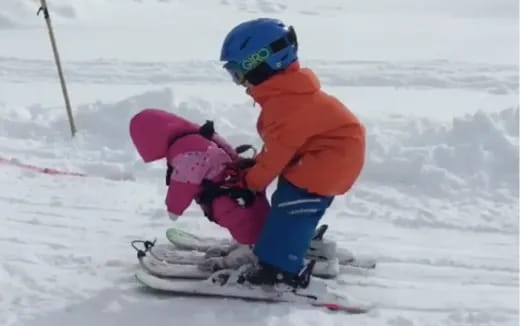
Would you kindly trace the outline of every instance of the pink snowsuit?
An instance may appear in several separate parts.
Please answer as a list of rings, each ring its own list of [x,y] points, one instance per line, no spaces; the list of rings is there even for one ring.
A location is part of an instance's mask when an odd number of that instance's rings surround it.
[[[215,134],[210,141],[198,133],[199,126],[171,113],[157,109],[145,109],[133,117],[130,123],[130,134],[133,142],[142,159],[146,162],[151,162],[159,159],[166,158],[173,169],[171,175],[165,202],[168,212],[179,216],[183,214],[202,189],[201,183],[205,179],[218,183],[224,179],[225,165],[237,157],[236,153],[222,138]],[[237,242],[243,244],[254,244],[259,236],[270,209],[266,196],[258,194],[253,204],[247,207],[242,207],[234,200],[227,196],[216,197],[213,202],[211,209],[214,222],[227,229]]]

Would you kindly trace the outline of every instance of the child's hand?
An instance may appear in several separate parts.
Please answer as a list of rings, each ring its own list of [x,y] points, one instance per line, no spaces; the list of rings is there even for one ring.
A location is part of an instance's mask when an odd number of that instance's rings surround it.
[[[175,221],[179,218],[179,215],[174,214],[170,212],[168,212],[168,213],[170,220]]]
[[[246,178],[247,170],[243,170],[235,169],[234,170],[230,170],[226,179],[226,185],[235,187],[247,189]]]
[[[253,167],[254,166],[256,162],[255,159],[251,158],[240,158],[233,164],[237,169],[241,170],[245,170]]]
[[[234,186],[247,189],[247,185],[245,181],[245,176],[247,173],[248,166],[251,165],[250,159],[242,159],[238,161],[228,164],[226,172],[227,174],[225,181],[226,185],[230,186]]]

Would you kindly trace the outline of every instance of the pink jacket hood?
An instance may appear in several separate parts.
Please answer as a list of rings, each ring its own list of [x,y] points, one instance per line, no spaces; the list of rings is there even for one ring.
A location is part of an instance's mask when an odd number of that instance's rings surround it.
[[[151,162],[166,157],[170,143],[175,138],[183,134],[190,132],[196,132],[199,126],[184,119],[174,114],[158,109],[148,108],[135,115],[131,120],[130,125],[130,134],[133,142],[139,154],[145,162]]]

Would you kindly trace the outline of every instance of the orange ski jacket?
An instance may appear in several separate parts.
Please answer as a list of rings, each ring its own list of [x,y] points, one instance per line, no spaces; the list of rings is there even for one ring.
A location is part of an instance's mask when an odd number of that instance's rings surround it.
[[[256,159],[256,164],[247,172],[245,180],[249,188],[260,191],[265,189],[275,178],[281,175],[295,185],[312,193],[328,196],[332,196],[346,193],[352,186],[360,174],[364,164],[365,154],[365,128],[350,110],[337,99],[321,90],[319,80],[310,69],[300,67],[299,63],[295,62],[285,70],[257,86],[252,87],[247,91],[262,108],[257,124],[257,130],[264,143],[262,150]]]

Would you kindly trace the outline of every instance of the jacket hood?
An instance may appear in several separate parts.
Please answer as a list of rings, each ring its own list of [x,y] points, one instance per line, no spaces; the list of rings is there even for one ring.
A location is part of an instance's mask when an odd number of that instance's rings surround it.
[[[173,139],[188,132],[193,132],[198,130],[199,126],[184,119],[174,114],[158,109],[149,108],[142,111],[137,114],[131,119],[129,129],[132,140],[139,154],[145,162],[151,162],[166,157],[170,143]]]

